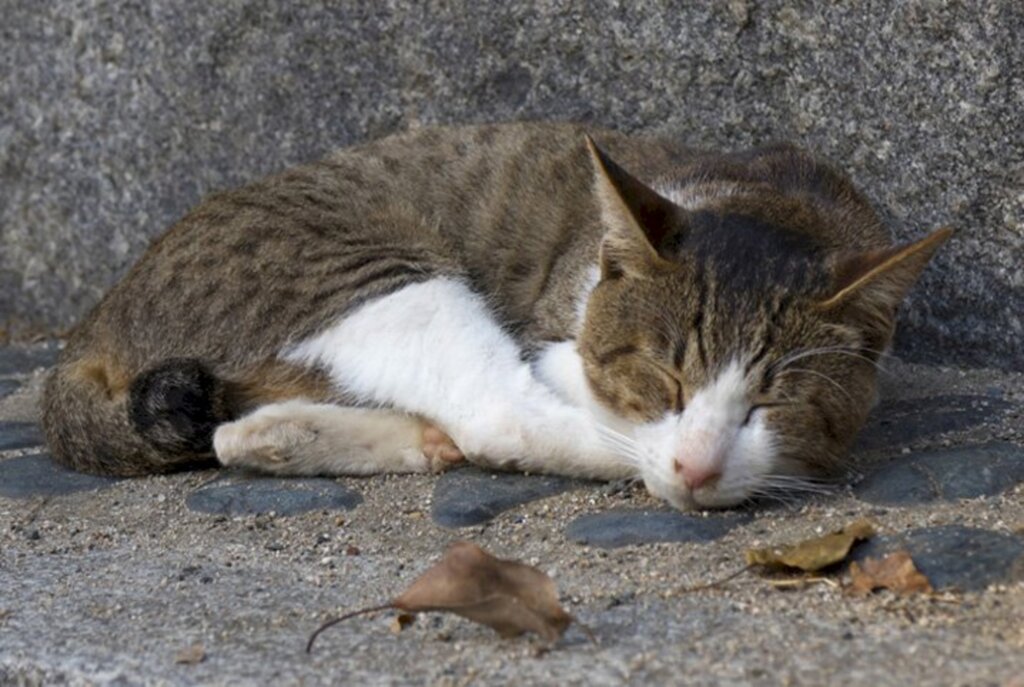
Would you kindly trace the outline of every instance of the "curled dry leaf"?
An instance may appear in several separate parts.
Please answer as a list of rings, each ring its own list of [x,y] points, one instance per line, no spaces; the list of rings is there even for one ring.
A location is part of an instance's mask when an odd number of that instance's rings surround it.
[[[916,593],[929,593],[934,590],[928,578],[917,570],[908,552],[901,550],[890,554],[880,559],[868,558],[864,560],[862,566],[855,562],[851,563],[850,570],[852,579],[849,590],[852,594],[864,596],[879,588],[886,588],[904,595]]]
[[[307,651],[311,650],[316,637],[326,628],[351,617],[387,609],[395,609],[411,614],[432,611],[451,612],[494,629],[503,637],[512,637],[528,632],[536,633],[548,641],[554,641],[563,635],[574,619],[559,604],[555,585],[551,578],[536,568],[514,561],[495,558],[471,542],[459,541],[450,546],[440,561],[417,578],[403,593],[386,604],[350,613],[327,622],[314,632],[307,645]]]
[[[751,549],[746,552],[747,565],[760,565],[776,568],[791,568],[810,572],[814,572],[844,560],[855,542],[869,538],[876,532],[874,526],[868,520],[858,520],[839,531],[786,546],[757,549]]]

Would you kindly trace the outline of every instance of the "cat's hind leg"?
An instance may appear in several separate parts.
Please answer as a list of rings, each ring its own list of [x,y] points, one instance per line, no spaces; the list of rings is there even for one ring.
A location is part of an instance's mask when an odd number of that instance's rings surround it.
[[[290,400],[264,406],[238,420],[220,425],[214,433],[214,450],[221,464],[280,475],[366,475],[386,473],[437,472],[462,459],[462,455],[445,434],[417,417],[386,409],[355,408],[300,400]]]

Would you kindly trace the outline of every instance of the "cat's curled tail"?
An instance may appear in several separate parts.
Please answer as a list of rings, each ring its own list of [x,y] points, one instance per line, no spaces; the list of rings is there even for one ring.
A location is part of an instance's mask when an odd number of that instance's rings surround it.
[[[131,378],[104,360],[83,360],[61,361],[47,380],[43,405],[43,426],[52,454],[57,461],[76,470],[95,474],[133,476],[174,471],[213,461],[212,437],[216,426],[237,416],[237,409],[226,382],[215,376],[208,366],[193,358],[167,359]]]

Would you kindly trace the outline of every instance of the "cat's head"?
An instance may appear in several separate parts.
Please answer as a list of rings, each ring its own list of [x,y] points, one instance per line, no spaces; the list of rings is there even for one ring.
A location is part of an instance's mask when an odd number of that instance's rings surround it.
[[[835,474],[874,401],[878,360],[890,343],[898,305],[950,231],[941,230],[914,244],[863,251],[842,250],[844,231],[851,244],[864,220],[878,223],[871,209],[838,174],[824,167],[839,195],[833,198],[796,191],[782,192],[768,184],[750,184],[718,201],[684,209],[633,177],[590,143],[606,234],[600,250],[601,278],[589,298],[578,345],[591,391],[607,414],[605,423],[634,438],[630,451],[650,492],[680,508],[732,506],[760,494],[777,494],[809,483],[808,479]],[[816,232],[814,222],[846,220],[851,226]]]

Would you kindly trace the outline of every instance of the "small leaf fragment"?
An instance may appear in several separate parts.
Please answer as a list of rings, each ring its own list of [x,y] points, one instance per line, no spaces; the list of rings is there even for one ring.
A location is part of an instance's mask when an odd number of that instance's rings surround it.
[[[394,617],[389,624],[389,631],[393,634],[399,634],[404,630],[415,622],[416,618],[415,614],[401,613]]]
[[[814,572],[844,560],[855,542],[870,538],[875,532],[874,526],[868,521],[863,519],[854,522],[839,531],[786,546],[746,550],[746,560],[749,565],[761,565],[774,568],[793,568],[809,572]]]
[[[927,577],[918,571],[907,551],[899,550],[880,559],[866,558],[861,566],[856,562],[851,563],[850,570],[852,580],[849,590],[853,595],[864,596],[879,588],[886,588],[902,595],[933,592],[933,588]]]
[[[201,663],[206,657],[205,650],[202,644],[194,644],[180,650],[175,656],[175,662],[179,664],[194,665]]]

